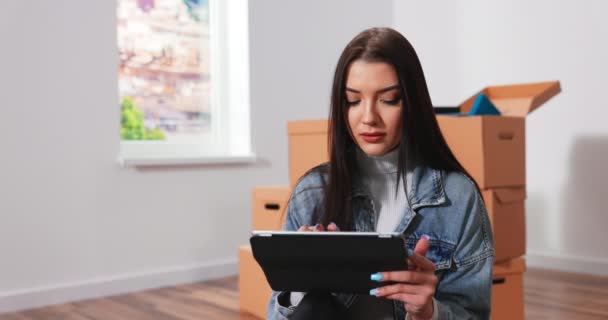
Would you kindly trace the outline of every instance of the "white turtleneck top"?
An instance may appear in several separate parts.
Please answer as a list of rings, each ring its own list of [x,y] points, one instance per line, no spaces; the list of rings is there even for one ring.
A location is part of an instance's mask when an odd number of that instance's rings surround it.
[[[357,149],[357,162],[361,179],[372,199],[374,206],[376,217],[376,231],[382,233],[394,232],[402,218],[408,205],[403,180],[396,186],[399,179],[398,170],[398,148],[382,156],[369,156],[359,149]]]

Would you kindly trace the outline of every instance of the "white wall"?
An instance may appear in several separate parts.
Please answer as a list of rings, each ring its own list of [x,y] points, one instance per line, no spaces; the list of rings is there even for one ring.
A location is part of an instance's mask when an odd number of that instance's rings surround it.
[[[438,4],[395,0],[394,20],[396,28],[412,39],[413,45],[419,52],[429,80],[432,97],[437,104],[456,104],[486,85],[561,80],[563,92],[527,118],[527,244],[528,265],[534,266],[608,275],[608,249],[604,246],[607,241],[608,212],[605,207],[608,154],[608,101],[605,97],[608,68],[608,23],[605,18],[608,3],[604,1],[524,1],[457,1]]]
[[[422,65],[433,103],[437,106],[453,106],[460,102],[462,84],[459,80],[461,73],[461,53],[459,49],[459,40],[461,32],[461,17],[463,8],[459,6],[457,1],[406,1],[394,0],[394,28],[401,32],[410,42],[415,49]]]
[[[367,1],[285,1],[255,0],[250,3],[251,107],[253,147],[259,158],[255,164],[175,167],[148,169],[120,168],[116,162],[119,146],[119,115],[117,85],[117,51],[115,35],[115,2],[70,0],[29,2],[17,0],[0,1],[0,98],[3,118],[0,128],[0,312],[75,299],[235,274],[237,246],[247,242],[250,225],[250,190],[254,185],[287,184],[287,153],[286,120],[291,119],[322,118],[327,116],[330,78],[339,53],[349,39],[369,25],[392,25],[392,2],[388,0],[371,3]]]

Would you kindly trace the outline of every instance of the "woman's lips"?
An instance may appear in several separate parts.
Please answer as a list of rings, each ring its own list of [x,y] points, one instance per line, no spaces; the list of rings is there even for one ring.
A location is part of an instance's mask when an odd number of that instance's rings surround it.
[[[380,141],[384,138],[386,134],[384,133],[363,133],[359,135],[361,135],[362,139],[369,143],[375,143]]]

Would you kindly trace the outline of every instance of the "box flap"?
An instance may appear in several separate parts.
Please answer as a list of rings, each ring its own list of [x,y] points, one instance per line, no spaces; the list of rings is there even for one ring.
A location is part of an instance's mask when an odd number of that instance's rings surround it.
[[[524,188],[502,188],[500,189],[496,189],[493,191],[497,198],[498,202],[503,204],[508,203],[516,202],[525,200],[526,196]]]
[[[549,82],[544,82],[524,84],[507,85],[486,87],[481,91],[472,96],[460,105],[461,112],[468,113],[471,109],[478,94],[482,93],[486,95],[490,100],[500,111],[502,115],[507,116],[524,117],[529,113],[536,109],[561,91],[560,81],[551,81]]]
[[[288,135],[297,134],[310,134],[327,133],[329,124],[327,120],[302,120],[300,121],[288,121],[287,125],[288,129]]]

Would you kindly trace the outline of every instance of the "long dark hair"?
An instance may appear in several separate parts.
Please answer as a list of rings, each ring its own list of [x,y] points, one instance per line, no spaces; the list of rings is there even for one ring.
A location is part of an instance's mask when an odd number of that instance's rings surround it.
[[[405,37],[395,30],[388,28],[372,28],[362,32],[349,42],[343,51],[337,63],[332,87],[328,134],[329,162],[329,179],[325,191],[325,213],[321,220],[324,225],[334,221],[343,230],[353,230],[354,217],[351,198],[353,176],[357,170],[355,153],[356,145],[351,136],[347,120],[348,108],[345,91],[347,72],[350,65],[357,60],[369,62],[382,62],[393,66],[397,74],[402,98],[401,139],[398,148],[398,167],[399,181],[404,184],[405,192],[407,168],[416,165],[428,166],[434,169],[449,171],[459,171],[471,177],[454,156],[444,139],[437,122],[421,64],[413,47]]]

